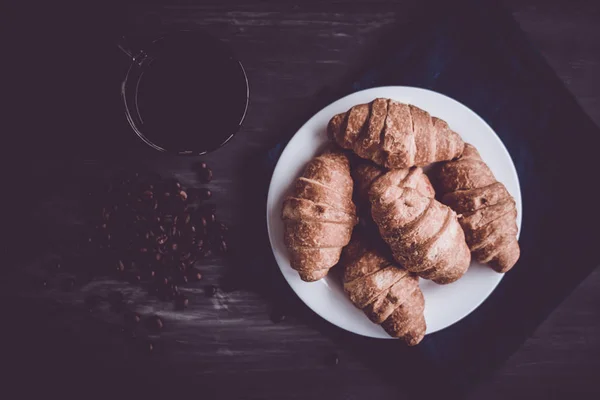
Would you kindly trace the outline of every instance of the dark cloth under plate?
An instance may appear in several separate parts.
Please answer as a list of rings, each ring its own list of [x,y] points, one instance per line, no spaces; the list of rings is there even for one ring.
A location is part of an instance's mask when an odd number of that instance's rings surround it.
[[[484,1],[453,2],[445,11],[399,28],[384,45],[387,51],[361,74],[351,86],[336,92],[336,96],[377,86],[398,85],[422,87],[450,96],[469,107],[490,124],[506,146],[517,168],[523,199],[523,218],[520,240],[522,254],[518,263],[486,301],[466,318],[446,329],[426,337],[420,345],[412,349],[402,349],[399,343],[338,335],[351,351],[402,387],[419,394],[438,392],[449,394],[463,393],[510,356],[548,315],[599,263],[596,250],[599,243],[600,210],[590,196],[597,181],[600,132],[536,50],[531,45],[509,13],[494,2]],[[269,152],[267,165],[272,169],[287,139]]]

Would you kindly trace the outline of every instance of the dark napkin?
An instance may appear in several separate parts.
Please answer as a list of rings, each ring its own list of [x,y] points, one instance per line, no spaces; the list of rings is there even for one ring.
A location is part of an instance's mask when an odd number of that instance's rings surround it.
[[[384,56],[366,69],[350,87],[342,90],[339,95],[376,86],[401,85],[421,87],[445,94],[468,106],[490,124],[506,146],[517,168],[523,199],[523,220],[520,241],[522,252],[519,262],[484,303],[466,318],[446,329],[426,337],[420,345],[403,353],[407,359],[383,360],[386,368],[398,369],[408,359],[415,367],[396,373],[420,378],[428,376],[416,393],[442,392],[456,395],[464,392],[513,353],[558,304],[598,265],[596,248],[600,242],[598,232],[600,213],[590,195],[599,169],[596,160],[600,143],[600,132],[527,39],[510,14],[495,2],[483,1],[454,2],[435,17],[430,14],[408,26],[401,27],[382,44]],[[273,167],[286,141],[269,151],[267,164]],[[369,345],[379,351],[383,347],[366,340],[354,348]]]

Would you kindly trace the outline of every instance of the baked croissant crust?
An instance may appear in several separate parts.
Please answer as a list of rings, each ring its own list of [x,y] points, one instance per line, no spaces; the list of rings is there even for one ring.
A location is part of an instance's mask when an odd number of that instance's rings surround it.
[[[422,340],[426,331],[426,325],[423,313],[424,309],[424,298],[419,286],[418,277],[395,264],[391,258],[385,256],[383,252],[370,245],[364,238],[355,234],[350,244],[344,249],[340,263],[344,270],[344,276],[343,280],[344,290],[354,305],[363,311],[371,321],[382,326],[390,336],[402,338],[408,345],[416,345]]]
[[[516,236],[518,229],[516,223],[517,212],[515,201],[502,183],[498,182],[487,165],[482,159],[474,146],[466,143],[463,155],[457,160],[446,163],[439,168],[437,176],[442,202],[460,214],[459,221],[465,233],[466,239],[473,256],[478,261],[489,265],[498,272],[506,272],[514,266],[520,256],[520,249]]]
[[[353,184],[350,174],[349,159],[339,150],[328,149],[322,154],[311,160],[300,177],[295,181],[291,194],[284,200],[282,214],[284,225],[284,242],[289,251],[292,268],[297,270],[302,280],[311,282],[323,278],[339,260],[342,249],[350,240],[353,228],[358,222],[355,206],[352,201]]]
[[[401,103],[390,99],[378,98],[370,103],[357,105],[353,107],[347,112],[335,115],[328,124],[328,136],[343,148],[351,150],[360,157],[371,160],[377,164],[392,169],[403,169],[415,166],[425,166],[434,162],[450,160],[462,154],[464,143],[459,135],[450,129],[446,122],[413,105]]]
[[[355,166],[352,171],[352,176],[354,180],[354,197],[359,208],[367,208],[369,205],[369,192],[371,187],[376,180],[390,171],[370,162],[364,161]],[[408,171],[394,171],[390,173],[409,178],[401,181],[404,186],[413,188],[423,195],[432,198],[436,195],[433,187],[427,176],[423,172],[422,168],[415,168],[409,177]]]
[[[384,241],[388,244],[396,261],[409,271],[440,284],[450,283],[460,278],[468,269],[471,258],[470,252],[465,240],[464,233],[453,210],[431,197],[424,195],[407,183],[416,179],[422,172],[419,168],[409,170],[393,170],[383,175],[372,184],[369,194],[372,216]]]

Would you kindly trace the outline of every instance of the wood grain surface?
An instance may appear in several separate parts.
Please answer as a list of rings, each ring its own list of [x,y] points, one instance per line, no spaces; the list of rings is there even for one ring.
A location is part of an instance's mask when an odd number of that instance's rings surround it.
[[[14,138],[17,150],[7,158],[18,158],[22,169],[7,182],[16,212],[6,216],[11,238],[0,281],[3,324],[2,358],[10,367],[9,381],[21,389],[17,398],[29,398],[40,393],[53,393],[68,397],[174,396],[178,394],[203,398],[280,399],[326,399],[407,398],[418,392],[418,385],[433,384],[425,377],[410,388],[402,380],[402,360],[376,359],[358,348],[377,351],[377,341],[358,338],[329,325],[300,303],[273,264],[257,264],[254,235],[264,234],[264,202],[269,177],[258,174],[254,166],[268,148],[290,134],[329,99],[330,93],[371,57],[370,50],[393,24],[409,20],[419,1],[338,1],[301,4],[293,1],[251,2],[233,0],[91,8],[79,6],[61,9],[46,5],[33,13],[19,11],[23,45],[16,47],[25,61],[21,73],[29,78],[13,99],[40,110],[19,120],[21,133],[42,125],[51,128],[47,134]],[[210,257],[199,264],[204,278],[182,289],[191,299],[187,312],[173,311],[173,304],[152,299],[143,288],[101,277],[68,293],[58,289],[60,274],[50,276],[41,268],[57,242],[70,242],[82,224],[78,189],[85,180],[122,168],[156,170],[176,177],[189,186],[200,185],[192,167],[198,159],[163,156],[142,147],[123,121],[118,94],[120,80],[127,68],[127,60],[112,45],[119,31],[140,32],[176,28],[202,28],[227,41],[243,62],[250,80],[251,104],[242,131],[227,146],[203,158],[213,169],[215,178],[209,185],[218,206],[217,216],[236,232],[234,254],[228,258]],[[600,271],[595,272],[567,299],[508,362],[470,395],[474,398],[599,398],[600,389],[596,382],[600,366]],[[600,3],[595,1],[537,0],[507,0],[506,4],[527,35],[596,123],[600,123]],[[139,327],[136,340],[126,337],[118,330],[124,317],[105,306],[89,314],[82,303],[88,294],[106,295],[115,289],[124,292],[127,307],[146,316],[157,314],[165,319],[165,329],[157,334]],[[49,276],[49,289],[33,289],[30,278]],[[48,93],[68,93],[68,106],[54,100]],[[204,295],[207,284],[221,287],[213,298]],[[156,345],[153,355],[144,353],[145,337]],[[287,316],[280,324],[271,322],[273,312]],[[35,42],[38,52],[24,51]]]

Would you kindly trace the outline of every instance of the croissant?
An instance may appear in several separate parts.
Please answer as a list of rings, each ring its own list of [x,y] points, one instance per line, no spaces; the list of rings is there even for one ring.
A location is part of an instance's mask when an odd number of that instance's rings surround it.
[[[388,170],[370,162],[362,162],[355,166],[352,171],[352,176],[355,184],[354,193],[357,205],[361,208],[366,208],[370,206],[369,199],[369,191],[373,183],[379,178],[385,174]],[[434,189],[429,180],[421,168],[415,168],[410,177],[402,182],[405,187],[410,187],[417,190],[423,195],[432,199],[435,195]],[[397,174],[405,177],[408,171],[400,171],[396,170],[391,172],[391,174]]]
[[[403,169],[415,166],[425,166],[434,162],[450,160],[462,154],[464,143],[458,134],[450,129],[445,121],[431,116],[425,111],[413,105],[405,104],[389,99],[378,98],[370,103],[357,105],[353,107],[347,112],[335,115],[330,121],[327,128],[329,137],[343,148],[351,150],[360,157],[371,160],[377,164],[389,168]]]
[[[353,183],[350,174],[349,160],[346,155],[339,151],[329,149],[309,162],[302,175],[295,181],[291,194],[284,200],[282,214],[284,225],[284,242],[289,251],[292,269],[297,270],[302,280],[310,282],[322,279],[339,260],[343,247],[349,243],[353,228],[357,223],[356,209],[352,201]]]
[[[440,284],[450,283],[460,278],[468,269],[471,257],[469,249],[465,241],[465,236],[454,211],[445,205],[413,188],[414,184],[407,183],[415,180],[423,173],[419,168],[409,170],[393,170],[383,175],[372,185],[369,193],[372,217],[379,229],[381,236],[391,249],[394,258],[409,271]]]
[[[516,235],[518,231],[516,220],[517,213],[514,199],[502,183],[498,182],[489,168],[482,159],[474,146],[466,143],[464,153],[458,160],[444,163],[438,171],[437,178],[442,196],[441,201],[460,214],[459,221],[465,233],[467,243],[474,258],[478,261],[489,265],[498,272],[506,272],[514,266],[520,256],[520,250]]]
[[[390,336],[402,338],[408,345],[416,345],[423,339],[426,329],[426,325],[424,317],[424,298],[419,286],[418,277],[395,264],[381,252],[369,245],[364,238],[358,238],[355,233],[350,244],[344,249],[340,263],[344,268],[343,284],[344,290],[354,305],[365,313],[371,321],[382,326]]]

